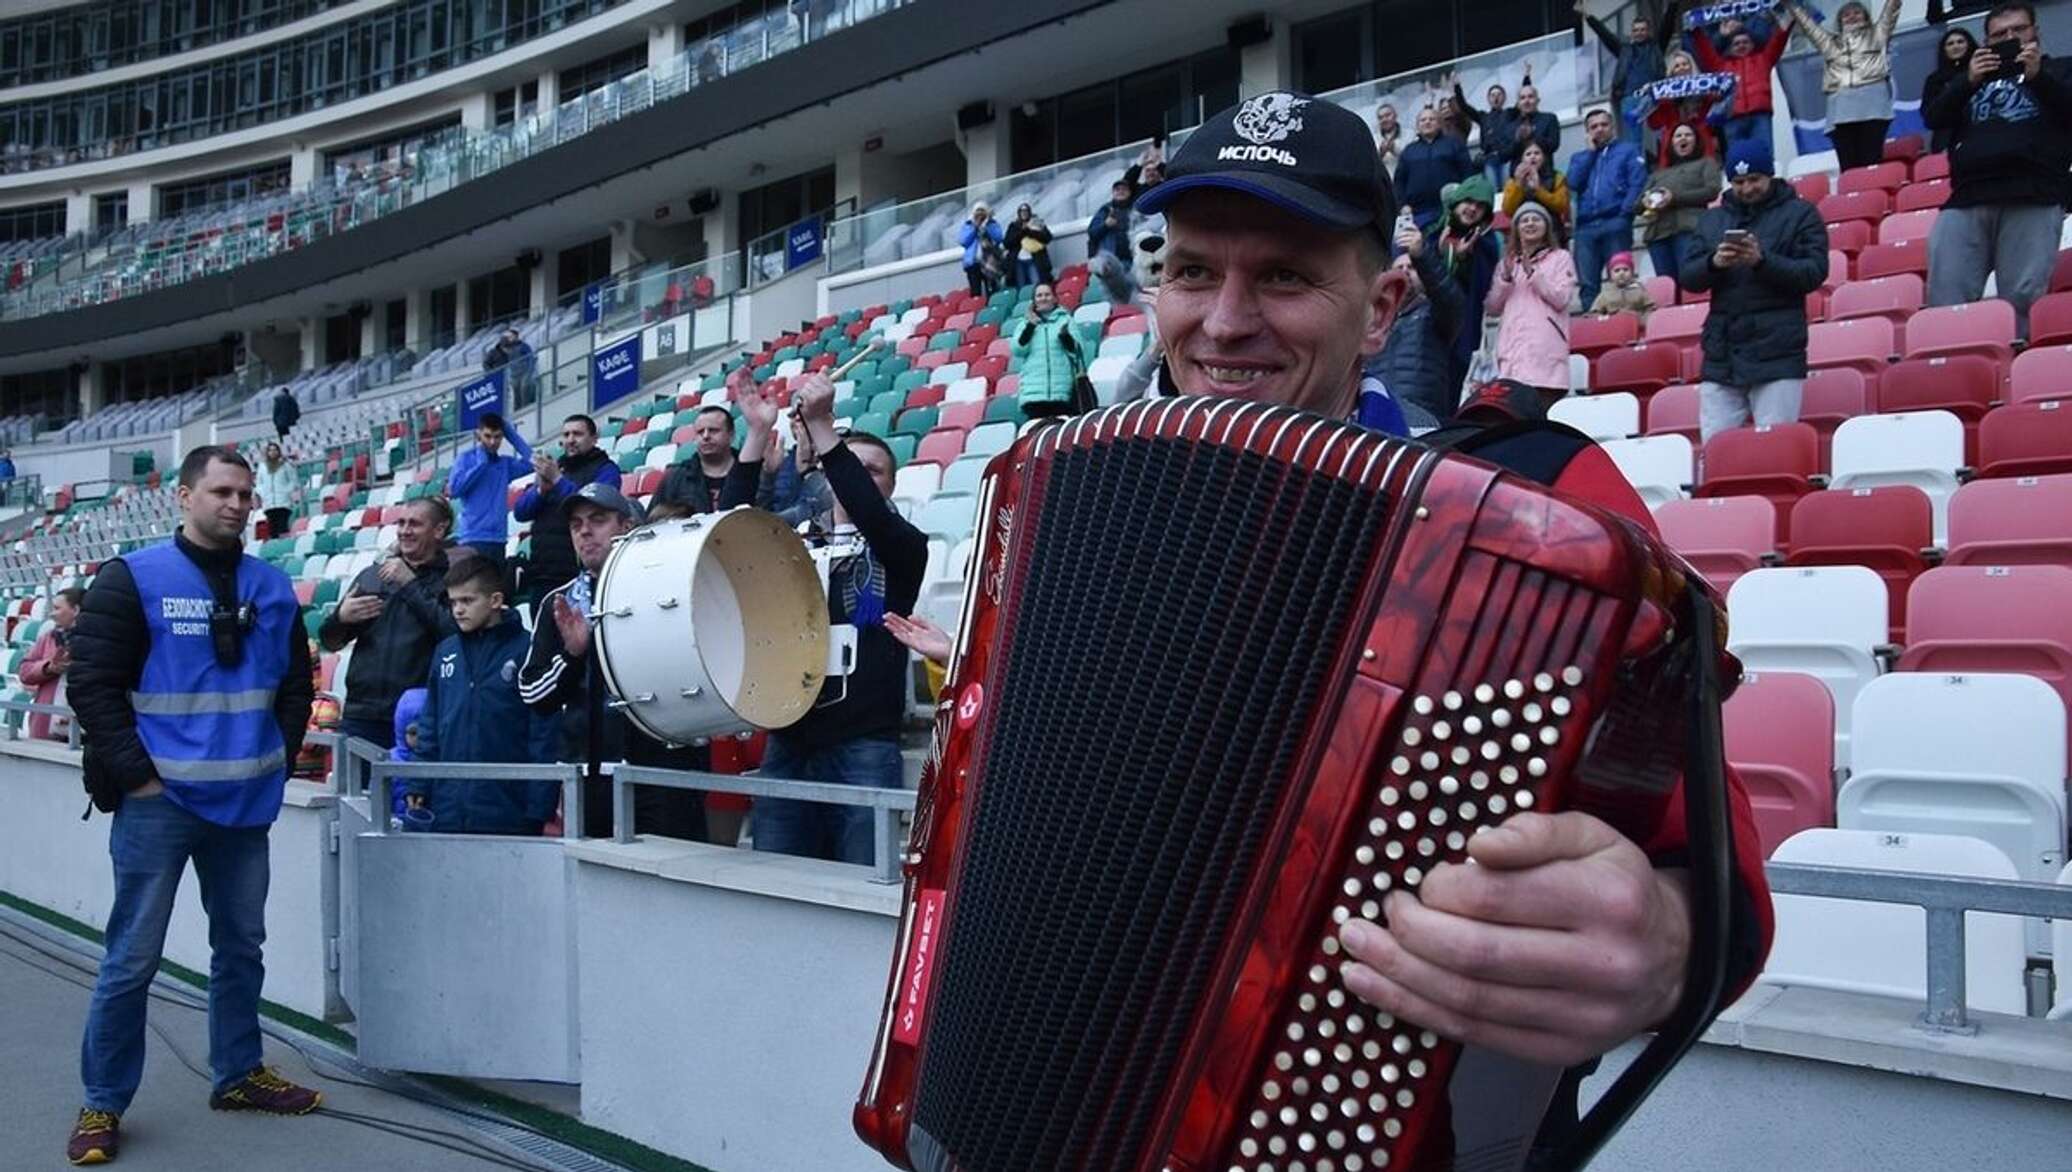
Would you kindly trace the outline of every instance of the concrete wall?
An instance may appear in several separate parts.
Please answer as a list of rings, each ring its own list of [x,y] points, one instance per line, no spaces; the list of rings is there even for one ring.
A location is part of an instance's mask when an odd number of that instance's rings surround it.
[[[0,742],[0,829],[0,890],[99,928],[105,925],[114,893],[107,844],[112,818],[98,814],[83,822],[79,816],[86,804],[77,753],[61,746],[26,742]],[[277,1003],[318,1018],[326,1014],[324,924],[322,881],[332,800],[327,790],[291,780],[286,805],[270,836],[271,877],[267,907],[266,979],[262,995]],[[192,870],[183,878],[165,945],[166,958],[205,974],[209,968],[207,923]]]
[[[157,467],[164,470],[175,467],[173,435],[167,433],[148,437],[131,437],[58,447],[42,444],[15,449],[15,459],[21,475],[40,475],[47,493],[69,483],[84,483],[117,479],[127,482],[131,476],[130,451],[149,450],[154,453]]]
[[[885,1166],[852,1132],[851,1111],[873,1048],[894,943],[898,889],[869,883],[856,868],[677,843],[623,847],[586,843],[570,848],[578,861],[574,903],[579,942],[584,1120],[721,1172],[809,1169],[819,1172],[873,1172]]]

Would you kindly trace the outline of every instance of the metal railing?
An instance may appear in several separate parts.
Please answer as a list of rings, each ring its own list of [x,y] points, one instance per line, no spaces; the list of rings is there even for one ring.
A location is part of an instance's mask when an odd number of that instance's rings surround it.
[[[62,741],[69,749],[78,750],[81,746],[81,732],[79,723],[68,706],[43,704],[0,698],[0,712],[19,713],[25,716],[40,715],[65,718],[66,722],[66,735]],[[22,720],[19,725],[12,719],[0,721],[0,729],[5,729],[0,738],[9,741],[22,741],[33,740],[56,744],[60,738],[50,737],[31,737],[27,731],[27,719]]]
[[[1966,1013],[1966,913],[1971,911],[2072,921],[2072,886],[2055,884],[1771,862],[1765,868],[1772,893],[1918,906],[1926,913],[1926,1006],[1918,1021],[1922,1029],[1933,1033],[1974,1034],[1978,1029]]]
[[[916,791],[743,775],[728,775],[621,764],[611,767],[615,842],[633,843],[634,787],[642,785],[869,808],[872,814],[874,851],[872,881],[890,885],[900,882],[905,837],[898,813],[915,809]]]

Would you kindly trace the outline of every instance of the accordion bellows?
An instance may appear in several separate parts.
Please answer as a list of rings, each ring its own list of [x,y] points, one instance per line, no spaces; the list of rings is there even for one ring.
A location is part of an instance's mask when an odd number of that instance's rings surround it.
[[[1681,581],[1669,559],[1634,527],[1477,462],[1288,409],[1208,399],[1161,399],[1031,429],[988,467],[958,651],[940,707],[907,859],[906,903],[879,1041],[855,1115],[859,1134],[897,1165],[924,1170],[1193,1169],[1323,1172],[1463,1166],[1445,1104],[1458,1048],[1349,996],[1339,983],[1337,932],[1353,916],[1380,921],[1382,898],[1463,854],[1467,837],[1518,809],[1585,806],[1646,832],[1666,790],[1657,773],[1616,761],[1590,775],[1584,749],[1602,715],[1642,709],[1649,677],[1629,665],[1675,646],[1665,598]],[[1611,749],[1648,738],[1629,731],[1600,737]]]

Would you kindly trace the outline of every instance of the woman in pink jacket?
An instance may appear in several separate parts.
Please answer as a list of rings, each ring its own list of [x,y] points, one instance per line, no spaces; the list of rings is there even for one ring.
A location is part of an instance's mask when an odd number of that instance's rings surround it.
[[[24,686],[35,689],[34,703],[48,705],[64,703],[60,690],[64,675],[70,665],[69,637],[84,593],[74,586],[56,592],[48,611],[53,624],[40,634],[19,668],[19,679]],[[29,736],[34,739],[66,739],[68,729],[61,720],[53,730],[53,717],[40,713],[30,714],[28,722]]]
[[[1496,354],[1498,377],[1536,388],[1543,408],[1568,393],[1570,307],[1579,282],[1571,254],[1563,247],[1558,222],[1541,203],[1525,202],[1513,213],[1508,241],[1486,303],[1487,311],[1501,315]]]

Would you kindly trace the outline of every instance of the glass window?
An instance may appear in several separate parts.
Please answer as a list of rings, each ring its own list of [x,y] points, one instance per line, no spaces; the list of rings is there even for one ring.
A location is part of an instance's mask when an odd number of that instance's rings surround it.
[[[1308,93],[1321,93],[1355,83],[1368,75],[1370,67],[1366,57],[1364,32],[1368,13],[1357,10],[1318,20],[1295,31],[1295,74],[1298,88]],[[1423,19],[1431,23],[1437,14],[1427,4]]]
[[[0,209],[0,242],[10,242],[65,235],[65,210],[63,200],[51,203],[4,209]]]
[[[1134,75],[1121,80],[1118,107],[1120,115],[1119,142],[1129,142],[1161,135],[1196,120],[1186,117],[1186,86],[1183,66],[1175,65]]]

